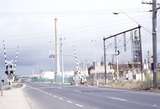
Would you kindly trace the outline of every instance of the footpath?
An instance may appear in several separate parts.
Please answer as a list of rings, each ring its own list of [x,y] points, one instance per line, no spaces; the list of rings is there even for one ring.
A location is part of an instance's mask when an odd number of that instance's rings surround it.
[[[3,96],[0,95],[0,109],[31,109],[26,99],[22,90],[22,88],[13,88],[9,90],[4,90],[3,92]]]

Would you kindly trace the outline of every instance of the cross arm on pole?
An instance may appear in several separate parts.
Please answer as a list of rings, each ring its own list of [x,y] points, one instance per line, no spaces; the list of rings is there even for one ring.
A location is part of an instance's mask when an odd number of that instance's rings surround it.
[[[145,1],[141,2],[142,4],[153,5],[153,2],[143,2]],[[160,3],[157,3],[157,5],[160,5]]]
[[[156,7],[156,11],[158,11],[160,8],[159,6],[157,9]],[[153,12],[153,10],[149,10],[149,12]]]

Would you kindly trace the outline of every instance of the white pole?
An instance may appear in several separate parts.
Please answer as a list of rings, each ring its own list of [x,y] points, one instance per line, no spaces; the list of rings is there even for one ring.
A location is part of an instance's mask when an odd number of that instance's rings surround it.
[[[53,19],[55,20],[55,53],[56,65],[55,78],[55,84],[57,81],[57,73],[58,75],[60,71],[59,58],[59,45],[57,33],[57,18]]]
[[[63,57],[63,39],[61,37],[60,39],[61,45],[60,43],[61,47],[60,45],[61,51],[60,49],[61,53],[61,70],[62,80],[62,84],[64,84],[64,70]]]

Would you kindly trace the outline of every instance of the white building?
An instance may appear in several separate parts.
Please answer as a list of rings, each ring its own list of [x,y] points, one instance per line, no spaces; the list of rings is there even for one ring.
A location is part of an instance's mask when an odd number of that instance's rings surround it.
[[[47,79],[54,79],[55,77],[55,73],[52,71],[44,71],[43,73],[42,71],[41,77]]]

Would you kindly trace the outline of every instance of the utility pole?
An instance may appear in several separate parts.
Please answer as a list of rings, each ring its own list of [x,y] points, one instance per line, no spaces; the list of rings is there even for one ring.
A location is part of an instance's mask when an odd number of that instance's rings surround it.
[[[117,37],[114,37],[115,43],[115,50],[116,62],[116,77],[117,75],[116,79],[120,78],[119,77],[119,66],[118,63],[119,65],[118,56],[120,54],[116,54],[120,51],[117,49]]]
[[[138,29],[139,33],[138,32],[139,36],[140,48],[140,58],[141,72],[141,80],[143,81],[144,80],[143,77],[143,61],[142,48],[142,44],[141,31],[141,26],[139,24],[138,28],[139,27]]]
[[[148,69],[150,69],[150,51],[148,49],[147,54],[147,59]]]
[[[152,12],[153,10],[152,15],[152,37],[153,43],[152,41],[153,47],[153,87],[156,88],[157,86],[157,31],[156,33],[157,25],[157,11],[156,7],[157,3],[156,0],[152,0],[153,4],[152,5]]]
[[[61,36],[60,41],[60,46],[61,58],[61,72],[62,80],[62,84],[64,84],[64,72],[63,59],[63,40]]]
[[[56,66],[55,70],[56,68],[55,75],[55,84],[57,81],[57,73],[58,75],[60,71],[59,60],[59,46],[57,32],[57,18],[54,19],[55,23],[55,58]]]
[[[105,40],[107,39],[103,38],[104,51],[104,70],[105,82],[105,86],[107,83],[107,74],[106,69],[107,71],[106,66],[106,47]]]
[[[157,86],[157,10],[160,9],[160,7],[157,8],[157,0],[152,0],[152,2],[142,2],[142,4],[148,4],[152,5],[152,10],[148,11],[151,12],[152,12],[152,42],[153,56],[153,62],[152,66],[153,74],[153,87],[156,88]]]

